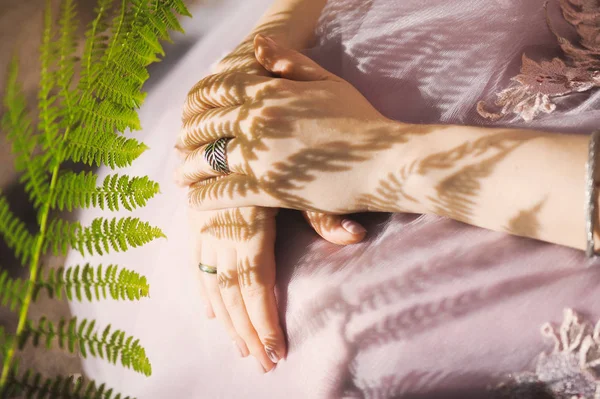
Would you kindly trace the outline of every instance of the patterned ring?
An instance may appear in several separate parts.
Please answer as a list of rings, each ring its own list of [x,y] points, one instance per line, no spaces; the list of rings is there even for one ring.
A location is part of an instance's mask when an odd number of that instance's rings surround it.
[[[207,145],[204,152],[204,158],[214,171],[224,174],[231,174],[227,162],[227,155],[226,150],[227,142],[231,139],[227,138],[221,138]]]
[[[217,274],[217,268],[202,264],[203,263],[199,263],[199,269],[204,272],[210,274]]]

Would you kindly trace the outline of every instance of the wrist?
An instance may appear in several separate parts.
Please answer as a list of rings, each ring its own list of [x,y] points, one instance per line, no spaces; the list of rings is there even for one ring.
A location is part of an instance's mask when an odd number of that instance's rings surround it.
[[[382,138],[389,146],[378,152],[370,169],[369,178],[368,193],[365,197],[369,199],[365,205],[368,211],[385,212],[396,212],[425,213],[426,209],[422,187],[424,187],[423,179],[418,172],[420,161],[430,146],[428,135],[436,130],[436,126],[409,124],[391,120],[386,120],[383,131],[385,132]]]

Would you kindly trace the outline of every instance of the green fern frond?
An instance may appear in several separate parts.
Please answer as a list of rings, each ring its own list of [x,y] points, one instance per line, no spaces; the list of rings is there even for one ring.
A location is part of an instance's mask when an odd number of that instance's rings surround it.
[[[131,209],[143,205],[158,192],[158,185],[146,177],[108,176],[99,187],[95,174],[63,172],[63,161],[71,160],[99,166],[105,164],[112,168],[128,166],[147,149],[145,145],[117,134],[130,130],[140,130],[140,122],[136,110],[145,100],[141,87],[148,78],[147,65],[158,60],[164,52],[160,40],[169,40],[169,30],[182,30],[175,14],[190,15],[182,0],[121,0],[116,7],[111,0],[97,0],[96,17],[87,28],[83,57],[79,69],[75,55],[77,30],[75,0],[61,0],[57,28],[54,28],[50,0],[46,0],[41,55],[41,76],[37,102],[37,126],[29,116],[26,101],[18,82],[16,59],[11,65],[4,103],[6,107],[2,123],[16,158],[15,165],[30,200],[36,208],[39,233],[32,235],[25,226],[10,210],[6,199],[0,195],[0,235],[16,253],[23,263],[28,263],[30,272],[27,280],[14,280],[0,273],[0,302],[13,308],[19,305],[17,331],[11,336],[0,329],[0,354],[2,358],[0,381],[0,398],[13,388],[29,397],[100,398],[110,399],[114,395],[102,385],[98,389],[92,384],[83,389],[83,383],[62,379],[43,379],[41,375],[28,372],[18,378],[16,350],[30,340],[36,345],[44,341],[48,346],[55,341],[72,352],[78,348],[83,355],[105,356],[114,364],[120,359],[122,364],[148,376],[151,371],[150,364],[138,342],[118,330],[112,333],[109,326],[101,333],[94,330],[94,322],[61,321],[57,327],[43,318],[37,325],[27,321],[30,303],[44,289],[51,295],[91,299],[111,298],[136,300],[149,294],[146,278],[134,272],[114,266],[93,268],[88,264],[75,268],[52,270],[44,276],[40,269],[42,256],[51,248],[56,253],[64,253],[69,246],[81,252],[104,254],[110,250],[122,251],[142,245],[164,235],[159,229],[134,218],[94,219],[89,227],[49,217],[52,209],[70,209],[92,205],[112,210]],[[73,82],[76,69],[80,71],[80,82],[75,86]]]
[[[40,156],[32,157],[37,144],[37,139],[33,132],[33,124],[27,112],[25,97],[18,80],[18,63],[15,58],[11,63],[4,101],[6,111],[2,121],[2,127],[7,133],[7,139],[12,145],[11,151],[15,156],[15,167],[17,171],[22,172],[21,180],[25,185],[26,192],[36,208],[40,207],[46,200],[49,186],[48,170],[47,165],[48,157]]]
[[[10,209],[9,204],[4,195],[0,191],[0,237],[1,235],[9,248],[13,250],[17,258],[25,265],[30,258],[36,237],[29,232],[24,222],[14,215]]]
[[[150,18],[154,27],[156,27],[157,21],[161,21],[158,23],[163,26],[165,30],[173,30],[183,32],[183,29],[180,24],[178,20],[172,12],[167,8],[163,6],[161,7],[157,7],[156,12],[150,15]],[[155,32],[159,32],[162,30],[158,30]]]
[[[8,306],[11,311],[20,306],[24,298],[27,288],[28,282],[20,279],[11,279],[6,270],[0,273],[0,304],[3,306]]]
[[[99,0],[94,10],[96,14],[96,18],[91,22],[85,34],[86,39],[83,54],[79,85],[78,87],[80,92],[89,92],[91,82],[95,80],[101,60],[108,46],[109,39],[107,30],[109,26],[110,17],[110,13],[112,9],[113,0]]]
[[[114,19],[112,24],[113,36],[105,57],[103,68],[98,81],[111,81],[125,77],[129,78],[127,93],[139,91],[143,82],[147,79],[147,75],[140,76],[139,71],[145,71],[147,64],[159,61],[157,54],[164,54],[160,40],[169,38],[168,29],[182,30],[173,11],[189,14],[184,4],[179,1],[153,1],[149,4],[147,0],[133,0],[129,10],[124,1],[121,6],[121,13]],[[127,97],[121,97],[122,93],[117,93],[113,99],[122,104],[125,99],[132,100]]]
[[[65,154],[65,159],[70,159],[76,162],[82,162],[89,165],[99,166],[103,164],[108,166],[112,169],[125,167],[131,165],[133,161],[139,157],[142,153],[148,149],[146,145],[132,138],[127,138],[116,134],[112,132],[98,132],[93,135],[86,134],[85,130],[77,129],[73,133],[68,139]]]
[[[104,299],[108,296],[115,300],[138,300],[149,295],[149,286],[145,277],[131,270],[121,269],[114,265],[110,265],[105,269],[100,265],[95,269],[86,263],[83,267],[79,266],[67,268],[50,269],[46,277],[40,277],[36,284],[36,295],[42,290],[46,290],[51,297],[55,296],[60,299],[64,290],[69,301],[76,297],[80,302],[85,297],[88,301]]]
[[[161,3],[163,8],[168,8],[174,10],[178,14],[182,16],[192,17],[192,15],[187,8],[185,4],[182,0],[152,0],[156,3]],[[158,4],[155,5],[158,7]]]
[[[143,103],[146,97],[146,93],[140,92],[140,81],[126,77],[120,77],[117,75],[110,75],[98,82],[97,85],[96,95],[102,100],[110,101],[122,106],[137,108]]]
[[[22,376],[17,376],[18,372],[12,371],[9,376],[7,389],[5,393],[8,397],[14,397],[20,395],[19,397],[43,399],[59,398],[64,399],[132,399],[130,396],[123,397],[119,394],[114,394],[112,389],[107,388],[105,384],[96,387],[95,382],[91,381],[86,384],[82,378],[68,377],[59,376],[52,378],[44,378],[40,373],[36,373],[31,370],[27,370]]]
[[[12,342],[14,339],[12,335],[6,333],[6,332],[3,326],[0,326],[0,357],[4,357],[9,348],[12,344]]]
[[[36,347],[43,343],[49,350],[55,341],[61,349],[66,349],[73,354],[77,348],[85,359],[89,354],[94,357],[105,358],[110,362],[116,364],[118,360],[125,367],[146,375],[151,375],[151,366],[143,347],[139,345],[139,340],[134,340],[132,336],[127,337],[124,331],[120,330],[111,331],[111,325],[107,326],[101,333],[95,330],[95,321],[89,322],[85,319],[78,323],[76,318],[72,318],[68,322],[63,319],[56,326],[43,316],[36,325],[29,320],[22,333],[18,338],[21,350],[29,341]]]
[[[157,183],[152,181],[147,177],[130,177],[126,175],[110,175],[105,178],[102,186],[96,187],[97,175],[92,172],[75,173],[70,171],[62,174],[57,181],[51,206],[62,210],[66,208],[70,211],[74,208],[88,208],[93,205],[102,209],[106,207],[112,211],[119,210],[121,206],[130,211],[136,208],[145,206],[148,200],[154,197],[160,191]]]
[[[114,219],[95,218],[89,227],[82,227],[79,222],[70,222],[60,219],[53,220],[49,225],[45,250],[51,248],[55,254],[64,254],[69,246],[84,255],[87,251],[91,256],[95,253],[102,255],[113,250],[117,252],[125,251],[130,247],[136,247],[144,245],[157,238],[164,238],[165,236],[160,229],[152,226],[148,222],[143,222],[136,218],[126,217],[128,218]]]
[[[94,101],[83,105],[81,109],[81,120],[88,131],[97,132],[113,132],[116,130],[122,132],[126,130],[139,130],[141,127],[138,114],[135,109],[122,106],[118,104],[107,101]]]
[[[54,69],[58,57],[58,53],[55,47],[53,25],[53,17],[49,0],[46,0],[46,8],[44,18],[44,24],[40,57],[41,72],[40,77],[40,85],[38,93],[38,105],[39,117],[38,128],[42,133],[42,144],[44,149],[54,151],[60,131],[60,127],[57,121],[61,115],[60,108],[56,105],[58,98],[53,92],[57,84],[57,75]]]
[[[57,85],[64,103],[63,108],[69,116],[69,121],[73,116],[73,107],[76,101],[75,97],[76,93],[71,90],[71,85],[75,71],[75,66],[77,59],[75,56],[77,46],[76,35],[77,26],[76,19],[76,6],[73,0],[63,0],[61,4],[61,16],[59,22],[60,38],[57,44],[58,50],[58,58]]]

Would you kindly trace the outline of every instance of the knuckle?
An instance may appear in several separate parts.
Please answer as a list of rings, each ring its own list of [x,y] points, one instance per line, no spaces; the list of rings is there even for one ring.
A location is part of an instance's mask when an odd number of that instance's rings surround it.
[[[223,298],[225,304],[231,316],[233,316],[236,312],[234,311],[243,310],[244,310],[245,313],[245,305],[243,299],[239,293],[235,295],[225,295]]]
[[[250,297],[257,297],[266,295],[269,289],[273,287],[273,283],[262,278],[257,272],[257,267],[251,267],[246,263],[240,263],[238,266],[238,278],[241,289]]]
[[[238,284],[237,279],[234,278],[230,273],[224,272],[220,272],[218,273],[217,274],[217,282],[221,290],[224,290],[232,288]]]
[[[274,79],[272,83],[272,88],[278,91],[291,91],[294,87],[294,82],[290,80],[281,78],[277,78],[279,79]]]
[[[199,207],[205,199],[206,195],[206,187],[196,184],[191,186],[188,192],[188,205],[193,208]]]

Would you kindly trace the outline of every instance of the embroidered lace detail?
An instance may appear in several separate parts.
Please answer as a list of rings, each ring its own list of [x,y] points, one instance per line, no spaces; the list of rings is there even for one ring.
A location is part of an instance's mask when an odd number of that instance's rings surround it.
[[[557,39],[564,55],[564,60],[556,57],[550,61],[543,60],[539,63],[523,55],[520,74],[512,78],[510,86],[498,94],[494,104],[500,111],[489,111],[484,101],[480,101],[477,106],[477,110],[480,115],[491,120],[496,120],[512,113],[519,115],[526,121],[530,121],[540,113],[550,113],[555,110],[556,106],[552,99],[573,93],[587,91],[595,87],[600,87],[600,0],[558,0],[565,20],[576,29],[578,36],[578,43],[574,44],[555,31],[552,26],[546,10],[547,23],[550,29]]]
[[[560,328],[555,329],[549,322],[542,327],[542,335],[553,340],[554,348],[550,354],[542,353],[537,360],[535,372],[527,372],[511,375],[509,381],[502,384],[494,390],[497,398],[526,399],[546,398],[551,399],[600,399],[600,321],[594,326],[588,323],[580,321],[578,316],[572,309],[565,309],[564,314],[564,320]]]

